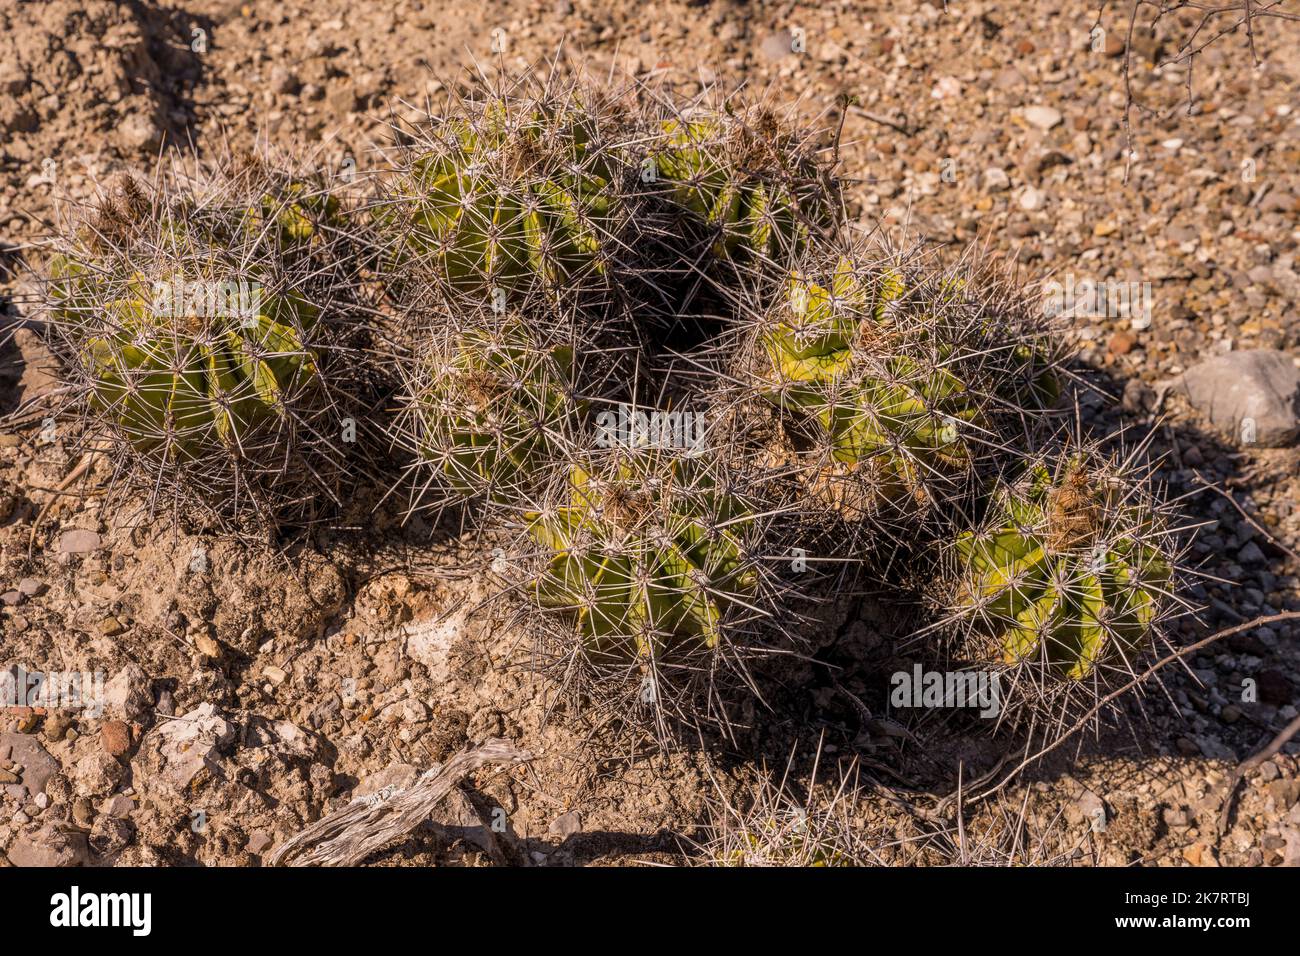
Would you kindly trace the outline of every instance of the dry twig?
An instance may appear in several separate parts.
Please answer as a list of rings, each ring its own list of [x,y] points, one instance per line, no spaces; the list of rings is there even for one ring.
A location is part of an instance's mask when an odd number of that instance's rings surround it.
[[[532,755],[515,747],[505,739],[490,739],[478,748],[460,753],[441,766],[431,767],[410,789],[396,792],[386,799],[359,799],[313,823],[277,848],[268,859],[269,866],[354,866],[387,844],[404,837],[427,819],[438,805],[461,780],[486,764],[516,765],[531,760]]]

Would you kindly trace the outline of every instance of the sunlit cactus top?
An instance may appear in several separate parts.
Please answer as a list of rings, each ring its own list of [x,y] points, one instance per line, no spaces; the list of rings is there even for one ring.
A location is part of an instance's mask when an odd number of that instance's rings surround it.
[[[711,253],[725,260],[764,260],[781,262],[827,228],[837,215],[838,195],[831,177],[801,133],[768,109],[727,104],[720,108],[701,107],[661,121],[649,161],[650,176],[666,184],[671,200],[711,231]]]
[[[412,142],[403,149],[396,173],[374,211],[389,249],[384,266],[397,275],[413,269],[445,282],[454,290],[488,295],[498,288],[511,295],[537,289],[566,290],[588,283],[599,287],[615,252],[619,182],[625,173],[614,136],[615,113],[605,100],[581,87],[494,90],[477,99],[458,100],[445,117],[431,119],[412,133]]]
[[[588,455],[572,466],[542,508],[529,514],[530,532],[541,548],[545,565],[534,584],[541,605],[565,613],[579,630],[590,654],[658,658],[683,650],[716,648],[734,622],[747,616],[761,577],[751,548],[761,524],[752,515],[750,502],[715,477],[706,460],[621,450],[613,453]]]
[[[1168,609],[1174,557],[1164,522],[1139,483],[1118,466],[1091,453],[1066,451],[1034,463],[1020,480],[999,488],[988,518],[978,530],[960,534],[954,543],[959,569],[957,610],[995,639],[998,657],[1005,663],[1031,663],[1066,679],[1082,680],[1105,666],[1129,671],[1153,637],[1154,627]]]

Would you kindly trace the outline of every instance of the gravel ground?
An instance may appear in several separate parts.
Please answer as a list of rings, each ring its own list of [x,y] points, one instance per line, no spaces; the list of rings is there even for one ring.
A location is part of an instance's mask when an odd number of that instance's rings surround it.
[[[1189,95],[1186,69],[1154,66],[1177,50],[1186,26],[1171,20],[1124,52],[1124,19],[1079,2],[923,4],[602,2],[427,4],[193,2],[180,6],[56,1],[0,6],[0,302],[19,317],[27,267],[38,267],[59,197],[76,200],[120,170],[147,171],[158,156],[263,138],[318,149],[326,162],[371,162],[393,116],[440,93],[462,67],[502,55],[510,66],[557,55],[690,91],[702,84],[745,85],[841,131],[840,154],[854,221],[958,254],[970,244],[1016,263],[1025,282],[1135,290],[1133,298],[1074,317],[1086,425],[1128,447],[1148,438],[1170,495],[1183,497],[1200,576],[1185,595],[1201,609],[1174,627],[1184,643],[1260,615],[1300,609],[1300,456],[1298,428],[1300,181],[1300,28],[1272,23],[1256,38],[1262,66],[1252,70],[1244,37],[1227,36],[1197,57]],[[923,768],[908,739],[863,716],[817,670],[741,745],[657,755],[601,754],[573,722],[547,717],[548,687],[527,671],[528,647],[497,620],[466,612],[489,598],[479,541],[433,543],[420,523],[324,536],[283,556],[128,520],[101,507],[93,471],[72,496],[49,493],[75,465],[56,430],[13,416],[0,422],[0,666],[105,673],[104,714],[0,712],[0,863],[255,865],[306,824],[360,796],[409,785],[420,771],[471,743],[504,736],[538,756],[529,767],[478,772],[475,789],[406,841],[371,857],[376,865],[673,861],[720,797],[746,792],[790,757],[794,778],[806,784],[820,740],[822,768],[858,757],[864,767],[852,817],[888,863],[945,863],[961,857],[941,827],[885,798],[882,782],[923,806],[963,764],[985,768],[1003,744],[960,733]],[[1165,671],[1164,687],[1130,699],[1116,725],[1054,753],[966,821],[985,862],[1005,862],[1006,814],[1024,810],[1039,862],[1208,866],[1300,864],[1300,777],[1295,743],[1248,774],[1226,833],[1216,832],[1229,774],[1295,717],[1300,698],[1300,625],[1287,621],[1243,632]],[[0,413],[10,413],[57,387],[38,336],[20,327],[0,355]],[[1157,112],[1133,111],[1133,161],[1126,163],[1124,62],[1137,95]],[[847,636],[869,650],[889,627],[863,620]],[[479,815],[505,809],[510,840],[496,840]],[[863,699],[881,692],[865,673],[845,687]]]

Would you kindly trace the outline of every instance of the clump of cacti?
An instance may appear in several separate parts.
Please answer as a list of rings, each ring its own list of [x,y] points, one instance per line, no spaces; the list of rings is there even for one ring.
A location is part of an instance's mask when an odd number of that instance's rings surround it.
[[[1069,444],[1034,457],[1017,478],[998,484],[982,523],[957,535],[951,543],[952,580],[947,589],[947,611],[958,624],[960,656],[985,666],[1006,669],[1002,718],[1016,724],[1026,715],[1044,721],[1059,720],[1072,687],[1092,690],[1132,676],[1154,646],[1161,624],[1177,606],[1171,589],[1178,556],[1166,518],[1133,469],[1092,449]]]
[[[684,104],[635,84],[617,92],[550,72],[459,86],[442,112],[403,128],[362,214],[329,175],[250,156],[229,157],[219,175],[127,183],[63,238],[46,287],[49,322],[87,450],[108,453],[123,488],[240,529],[320,520],[352,499],[361,439],[380,428],[406,453],[406,472],[395,482],[414,509],[475,502],[462,515],[488,537],[515,531],[512,590],[571,691],[657,723],[727,716],[724,674],[762,695],[745,662],[791,638],[791,590],[779,566],[827,557],[840,566],[907,567],[906,588],[941,564],[954,657],[1006,671],[1021,715],[1059,720],[1064,695],[1134,665],[1170,607],[1172,555],[1162,514],[1142,478],[1086,449],[1036,451],[1064,389],[1060,337],[979,251],[955,265],[848,241],[838,184],[809,132],[766,108],[704,97]],[[655,429],[697,399],[710,423],[684,445],[657,441]],[[783,820],[746,836],[765,848],[790,834]],[[838,862],[815,841],[795,853],[807,862]]]
[[[665,116],[650,118],[649,153],[642,164],[642,179],[652,189],[660,183],[660,191],[683,216],[687,232],[703,239],[712,257],[733,263],[782,262],[831,230],[839,213],[839,194],[831,171],[820,159],[805,130],[786,120],[769,107],[728,101],[721,104],[702,102],[667,110]]]
[[[262,183],[250,194],[240,179],[215,179],[205,184],[220,205],[166,178],[149,190],[130,178],[74,228],[51,264],[47,299],[53,341],[69,372],[71,405],[79,411],[87,447],[107,454],[124,486],[144,492],[151,507],[167,506],[252,533],[265,533],[281,524],[317,520],[343,502],[357,440],[357,391],[363,376],[348,357],[363,334],[356,325],[355,289],[329,278],[331,257],[324,238],[304,236],[321,250],[316,257],[299,248],[292,256],[278,239],[268,244],[264,230],[250,228],[249,208],[268,209]]]

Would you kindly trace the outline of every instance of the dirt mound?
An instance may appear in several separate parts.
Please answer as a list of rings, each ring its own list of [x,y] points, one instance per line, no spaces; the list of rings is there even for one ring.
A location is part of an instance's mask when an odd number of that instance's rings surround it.
[[[55,177],[61,160],[93,148],[131,159],[157,150],[162,143],[184,133],[188,123],[185,100],[201,73],[200,55],[191,45],[202,47],[199,22],[189,26],[181,12],[139,4],[122,4],[101,0],[52,0],[42,3],[8,5],[0,11],[0,147],[5,164],[30,164],[32,177]]]
[[[51,0],[0,5],[0,347],[6,338],[5,317],[19,313],[24,294],[14,292],[25,270],[34,264],[27,246],[49,232],[52,203],[58,196],[80,201],[93,193],[94,184],[123,168],[145,168],[164,145],[188,143],[194,118],[190,95],[203,76],[202,56],[212,28],[209,20],[178,10],[140,3],[119,3],[106,0]]]

